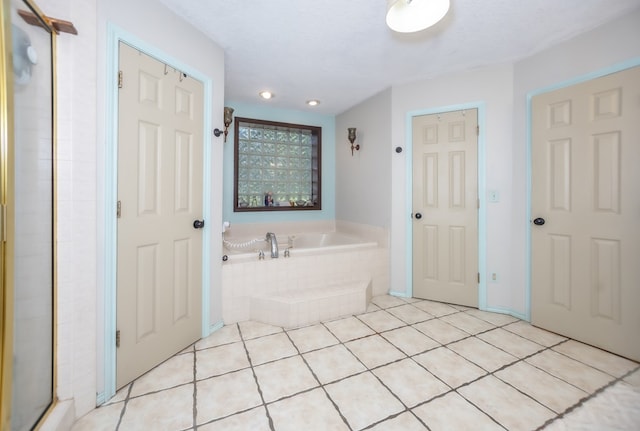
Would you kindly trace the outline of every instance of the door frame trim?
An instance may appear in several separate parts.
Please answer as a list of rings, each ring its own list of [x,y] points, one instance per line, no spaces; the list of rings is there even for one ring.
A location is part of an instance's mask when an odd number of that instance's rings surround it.
[[[204,99],[203,120],[203,218],[211,221],[211,142],[211,115],[212,83],[211,78],[187,65],[168,54],[111,23],[107,23],[105,110],[105,149],[103,201],[104,211],[102,215],[104,223],[102,238],[104,246],[104,293],[103,315],[104,323],[103,348],[103,390],[97,393],[97,406],[102,404],[116,394],[116,351],[115,342],[116,320],[116,304],[117,221],[113,203],[117,201],[117,147],[118,125],[118,90],[116,77],[119,69],[119,43],[123,42],[138,50],[178,69],[203,83]],[[210,267],[204,263],[211,261],[210,223],[203,228],[202,303],[202,317],[201,328],[202,338],[207,336],[211,333],[210,316]]]
[[[407,224],[405,243],[405,249],[407,257],[405,271],[407,283],[404,296],[413,297],[413,252],[412,248],[413,236],[413,224],[410,216],[413,211],[412,197],[413,183],[413,118],[419,116],[473,109],[477,109],[479,131],[477,153],[477,177],[478,197],[480,204],[478,211],[478,272],[486,275],[486,169],[485,138],[486,110],[484,101],[475,102],[431,108],[406,112],[405,118],[405,144],[406,158],[405,162],[406,182],[407,186],[405,191],[406,195],[405,200],[406,204]],[[478,306],[480,310],[487,310],[486,277],[481,276],[478,286]]]
[[[544,87],[536,89],[527,93],[526,98],[526,147],[525,151],[526,157],[526,207],[527,227],[525,237],[525,248],[526,252],[525,265],[525,313],[524,320],[531,322],[532,267],[532,243],[531,238],[532,230],[531,221],[533,216],[532,211],[532,100],[535,96],[571,86],[602,77],[611,74],[635,67],[640,66],[640,56],[603,68],[584,74]]]

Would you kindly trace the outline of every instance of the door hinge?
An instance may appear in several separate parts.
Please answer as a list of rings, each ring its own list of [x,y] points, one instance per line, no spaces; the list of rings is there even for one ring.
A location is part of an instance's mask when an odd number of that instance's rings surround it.
[[[120,330],[116,330],[116,334],[115,338],[116,348],[119,348],[120,346]]]
[[[0,242],[6,242],[7,238],[7,231],[6,227],[7,223],[6,218],[6,205],[1,203],[0,208]]]
[[[479,125],[477,125],[476,128],[477,136],[479,136]]]
[[[118,89],[123,88],[123,73],[122,71],[118,71]]]
[[[117,218],[120,218],[121,216],[121,200],[117,201],[117,210],[116,212]]]
[[[478,271],[477,276],[477,282],[480,283],[480,274]]]

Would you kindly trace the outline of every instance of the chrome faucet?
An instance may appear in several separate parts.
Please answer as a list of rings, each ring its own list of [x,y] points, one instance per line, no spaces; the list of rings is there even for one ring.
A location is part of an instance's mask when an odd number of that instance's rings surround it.
[[[278,246],[276,236],[274,233],[270,232],[269,231],[266,235],[266,242],[270,242],[271,250],[271,258],[278,258]]]

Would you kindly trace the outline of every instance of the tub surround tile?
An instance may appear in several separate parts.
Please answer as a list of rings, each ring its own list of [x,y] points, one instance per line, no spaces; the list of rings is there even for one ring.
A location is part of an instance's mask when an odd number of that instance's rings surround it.
[[[455,392],[451,392],[441,397],[413,409],[413,413],[417,416],[433,431],[470,430],[497,431],[504,431],[503,427],[499,425],[486,414]]]
[[[508,430],[519,431],[527,431],[537,428],[556,416],[554,412],[493,376],[487,376],[459,389],[458,392],[464,397],[494,419]],[[491,393],[492,397],[487,397],[486,393]]]
[[[350,352],[342,344],[304,354],[303,356],[318,379],[323,384],[329,383],[366,371],[365,366]]]
[[[297,350],[285,333],[279,333],[274,335],[270,335],[263,337],[249,340],[245,342],[245,345],[250,357],[251,364],[254,366],[296,355],[298,353]]]
[[[318,383],[305,363],[299,355],[293,357],[262,365],[255,367],[254,369],[264,400],[268,403],[318,386]]]
[[[371,369],[406,357],[406,355],[379,335],[373,335],[368,337],[348,342],[344,345],[368,368]]]
[[[408,356],[412,356],[417,354],[422,353],[440,346],[440,344],[412,327],[408,326],[385,332],[380,335]]]
[[[566,342],[555,346],[552,350],[556,351],[599,370],[616,377],[620,377],[632,370],[638,367],[638,363],[629,360],[609,353],[604,351],[574,340],[569,340]]]
[[[303,353],[338,344],[339,340],[332,334],[321,324],[315,325],[288,331],[288,335],[293,341],[295,345],[301,353]]]
[[[324,324],[327,329],[342,342],[345,342],[374,334],[374,331],[355,317],[349,317],[341,319],[327,322]]]
[[[450,324],[439,319],[435,319],[413,325],[413,327],[426,335],[442,344],[447,344],[470,336],[471,335],[461,330]]]
[[[497,372],[495,376],[536,400],[557,413],[561,413],[570,407],[578,403],[581,399],[587,397],[587,393],[525,362],[519,362],[515,364]]]
[[[358,318],[368,326],[372,328],[374,331],[379,333],[400,327],[406,326],[406,323],[397,318],[387,312],[387,311],[382,310],[360,315]]]
[[[526,359],[526,362],[543,370],[587,392],[591,393],[605,386],[615,378],[610,375],[606,374],[591,367],[552,350],[547,350]]]
[[[220,375],[246,368],[250,366],[244,344],[241,341],[236,343],[224,345],[203,350],[197,351],[196,354],[197,359],[196,374],[198,380],[206,379],[213,376]]]
[[[404,407],[369,371],[326,386],[325,389],[351,427],[359,430],[404,410]]]
[[[269,405],[269,411],[273,420],[274,428],[280,431],[321,431],[330,430],[340,431],[349,429],[340,415],[323,390],[316,389],[292,398],[287,398]],[[251,428],[245,428],[246,431]]]
[[[405,359],[376,369],[372,371],[383,383],[393,393],[409,408],[415,407],[415,406],[450,390],[450,388],[414,361],[410,359]]]

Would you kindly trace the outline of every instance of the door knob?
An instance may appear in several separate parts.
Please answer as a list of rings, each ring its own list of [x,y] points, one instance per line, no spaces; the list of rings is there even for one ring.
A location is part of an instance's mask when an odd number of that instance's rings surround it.
[[[422,214],[420,213],[416,213],[415,216],[416,219],[420,219],[422,218]]]
[[[195,220],[193,223],[193,227],[196,229],[200,229],[203,228],[205,223],[204,220]]]
[[[533,220],[533,223],[536,225],[541,226],[545,224],[545,219],[543,218],[538,217]]]

